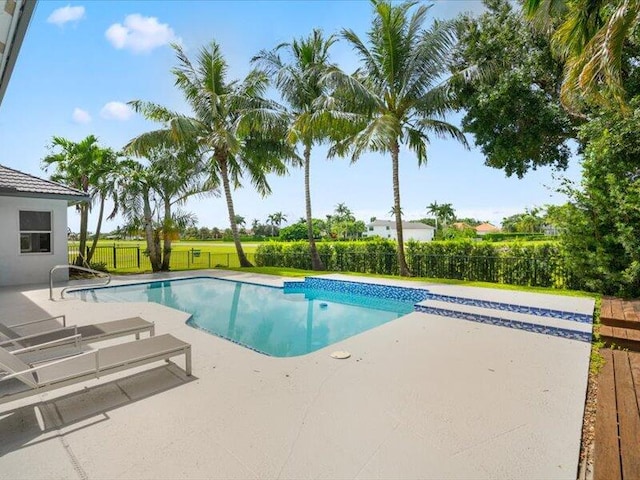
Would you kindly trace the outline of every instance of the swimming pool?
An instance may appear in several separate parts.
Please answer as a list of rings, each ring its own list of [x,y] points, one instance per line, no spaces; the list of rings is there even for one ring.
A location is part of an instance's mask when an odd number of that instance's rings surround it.
[[[388,322],[413,311],[415,302],[427,297],[426,290],[313,279],[307,279],[303,282],[289,282],[282,288],[204,277],[198,277],[73,291],[69,293],[85,301],[104,302],[156,302],[191,314],[188,325],[227,339],[262,353],[279,357],[288,357],[306,354]]]

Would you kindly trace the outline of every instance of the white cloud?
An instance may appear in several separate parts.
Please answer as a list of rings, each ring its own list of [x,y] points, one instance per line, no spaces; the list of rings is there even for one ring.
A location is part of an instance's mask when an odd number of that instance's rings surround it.
[[[106,103],[99,114],[106,119],[125,121],[129,119],[132,116],[133,112],[129,106],[124,103],[116,101]]]
[[[61,26],[69,22],[78,21],[84,18],[85,12],[85,8],[82,6],[73,6],[67,5],[67,6],[59,8],[55,10],[51,13],[47,19],[47,22],[55,24]]]
[[[91,122],[92,118],[88,112],[82,109],[76,107],[73,111],[72,115],[72,119],[75,123],[84,124]]]
[[[144,53],[149,52],[154,49],[172,42],[181,42],[167,23],[159,23],[157,17],[144,17],[139,14],[132,14],[125,17],[123,24],[117,23],[113,24],[106,30],[105,35],[111,44],[118,49],[128,49],[135,53]]]

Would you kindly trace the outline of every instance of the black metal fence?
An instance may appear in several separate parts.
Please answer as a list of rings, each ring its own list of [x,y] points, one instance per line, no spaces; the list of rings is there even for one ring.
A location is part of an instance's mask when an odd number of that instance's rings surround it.
[[[533,286],[578,289],[584,288],[579,280],[567,267],[564,257],[487,256],[413,254],[407,256],[408,266],[413,275],[419,277],[477,281],[525,286]],[[328,254],[320,255],[327,269],[331,271],[338,271],[392,275],[399,275],[396,253],[338,252],[332,255]],[[276,266],[293,268],[310,269],[311,265],[309,255],[292,252],[284,252],[276,253],[256,253],[256,266]]]
[[[572,274],[563,257],[490,256],[437,255],[427,254],[409,254],[406,259],[413,275],[420,277],[490,282],[516,285],[579,289],[583,288],[579,278]],[[370,252],[341,252],[320,254],[327,270],[332,271],[394,275],[399,274],[396,253]],[[144,249],[136,246],[114,246],[97,246],[92,259],[92,265],[101,264],[107,269],[133,273],[151,270],[151,265]],[[221,267],[240,267],[237,253],[215,253],[195,248],[185,250],[173,250],[171,254],[170,269],[175,270],[202,269]],[[296,252],[266,252],[246,255],[255,266],[271,266],[311,270],[311,260],[308,254]],[[69,262],[73,263],[78,255],[77,247],[69,246]]]
[[[100,246],[96,247],[91,263],[94,267],[103,267],[107,269],[133,273],[138,272],[150,271],[152,267],[144,248],[137,246]],[[219,267],[239,267],[240,263],[236,253],[214,253],[195,248],[185,250],[172,250],[170,260],[170,268],[174,270],[203,269]],[[78,255],[77,247],[69,246],[68,253],[68,263],[74,263]],[[248,260],[253,261],[253,254],[247,254]]]

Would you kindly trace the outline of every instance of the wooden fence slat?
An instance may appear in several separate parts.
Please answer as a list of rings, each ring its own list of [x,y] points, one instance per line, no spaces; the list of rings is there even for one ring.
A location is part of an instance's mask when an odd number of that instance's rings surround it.
[[[594,453],[594,480],[622,480],[618,434],[618,426],[616,408],[614,365],[612,351],[608,349],[601,349],[600,352],[606,361],[598,376],[598,399],[596,413]]]
[[[615,373],[616,395],[618,414],[621,458],[623,479],[638,479],[640,475],[640,418],[628,353],[624,351],[617,350],[613,352]]]

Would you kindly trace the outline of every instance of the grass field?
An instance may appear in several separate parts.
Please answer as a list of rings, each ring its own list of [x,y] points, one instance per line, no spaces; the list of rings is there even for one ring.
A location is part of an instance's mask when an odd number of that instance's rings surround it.
[[[176,241],[172,243],[171,270],[183,270],[222,267],[238,267],[239,263],[234,244],[230,242],[184,242]],[[92,259],[92,264],[102,264],[112,273],[137,273],[151,271],[151,265],[145,253],[147,243],[143,241],[98,241],[98,247]],[[243,248],[248,258],[252,260],[258,244],[254,243],[243,243]],[[78,253],[78,242],[68,242],[69,261],[72,262]]]
[[[171,243],[173,251],[185,251],[193,249],[199,249],[204,252],[209,252],[218,254],[223,253],[235,253],[235,246],[233,242],[208,241],[175,241]],[[116,241],[110,240],[100,240],[97,247],[138,247],[142,249],[146,249],[146,242],[133,240],[120,240]],[[242,243],[245,253],[254,253],[259,243]],[[69,249],[77,249],[78,242],[68,241]]]

